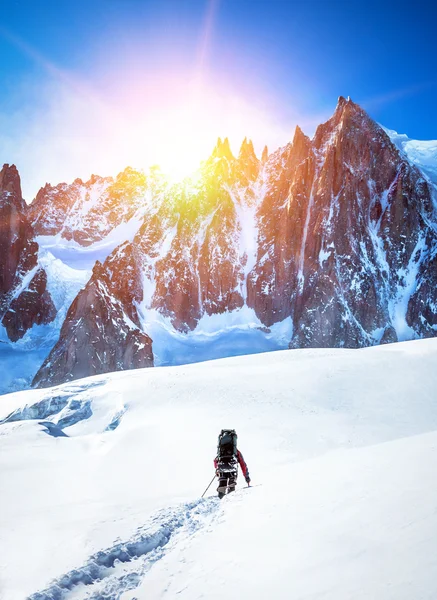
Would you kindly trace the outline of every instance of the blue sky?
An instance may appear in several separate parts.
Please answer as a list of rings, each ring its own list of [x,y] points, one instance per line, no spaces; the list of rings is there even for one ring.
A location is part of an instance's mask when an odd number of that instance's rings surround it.
[[[0,161],[18,163],[28,200],[46,180],[53,183],[98,171],[101,175],[114,174],[128,163],[151,162],[155,146],[158,163],[174,147],[173,140],[182,137],[204,136],[193,143],[192,154],[203,152],[216,132],[235,137],[235,145],[246,132],[259,148],[264,141],[272,148],[289,140],[297,122],[311,135],[316,125],[331,115],[339,95],[349,95],[367,109],[373,118],[388,127],[418,139],[437,139],[437,2],[386,2],[298,2],[282,0],[159,0],[1,1],[0,32]],[[196,89],[196,105],[178,112],[175,107],[187,97],[191,102]],[[185,128],[177,126],[177,120],[188,122]],[[160,129],[164,142],[158,141]]]

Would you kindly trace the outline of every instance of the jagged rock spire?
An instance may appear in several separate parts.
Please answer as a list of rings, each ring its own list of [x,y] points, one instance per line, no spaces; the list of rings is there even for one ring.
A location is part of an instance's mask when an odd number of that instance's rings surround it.
[[[24,202],[22,196],[20,176],[15,165],[4,164],[0,172],[0,196],[6,195],[11,196],[17,204],[24,207]]]
[[[268,158],[268,149],[267,145],[265,145],[262,154],[261,159],[261,163],[263,163],[267,162]]]
[[[228,137],[225,137],[223,142],[219,136],[216,146],[213,151],[212,156],[216,158],[226,158],[230,160],[234,159],[230,146]]]
[[[324,148],[326,144],[334,142],[333,135],[341,130],[349,139],[354,139],[357,145],[364,144],[374,138],[375,136],[384,138],[386,143],[391,144],[389,138],[378,124],[374,122],[364,109],[350,99],[340,96],[335,110],[331,118],[317,127],[313,140],[314,147],[318,149]],[[353,152],[353,148],[349,149]]]
[[[293,155],[300,156],[307,155],[311,146],[311,142],[309,138],[303,132],[297,124],[295,131],[292,145],[293,149]]]
[[[119,247],[108,257],[103,265],[97,260],[91,278],[72,303],[68,311],[60,333],[59,339],[33,380],[33,386],[44,387],[104,372],[147,367],[153,366],[152,339],[141,330],[136,306],[142,299],[143,292],[141,284],[142,280],[141,268],[137,258],[137,250],[134,244],[127,242]]]
[[[20,177],[15,165],[10,166],[6,163],[0,172],[0,320],[6,329],[9,339],[16,341],[22,337],[34,324],[41,324],[50,322],[55,318],[56,312],[53,302],[46,288],[47,284],[47,277],[44,269],[38,267],[38,245],[33,238],[33,229],[27,218],[26,213],[27,208],[21,194],[21,188]]]
[[[257,160],[257,158],[254,149],[253,144],[251,140],[247,140],[246,136],[241,145],[239,155],[239,160],[252,160],[250,161]]]

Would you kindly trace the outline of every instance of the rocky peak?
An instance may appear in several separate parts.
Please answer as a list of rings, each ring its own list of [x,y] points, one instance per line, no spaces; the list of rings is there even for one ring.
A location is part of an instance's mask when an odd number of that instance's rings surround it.
[[[247,160],[252,161],[257,160],[253,145],[253,142],[245,137],[241,145],[239,153],[239,160]]]
[[[22,197],[20,176],[15,165],[4,164],[0,172],[0,199],[3,199],[7,197],[13,200],[17,207],[24,208],[24,201]]]
[[[60,233],[68,240],[72,239],[85,246],[101,239],[116,225],[118,215],[119,222],[126,220],[134,213],[137,207],[134,202],[141,194],[145,186],[145,175],[128,168],[118,175],[118,180],[114,182],[113,178],[94,175],[85,183],[80,179],[75,179],[72,184],[61,183],[55,186],[47,184],[38,193],[28,210],[28,217],[32,224],[37,235],[56,235]]]
[[[115,183],[130,183],[135,182],[144,181],[146,177],[144,173],[133,168],[129,166],[122,171],[118,174],[116,178]]]
[[[1,258],[0,265],[0,307],[1,319],[8,304],[8,297],[19,280],[21,275],[35,266],[37,246],[32,241],[32,230],[24,214],[25,206],[21,194],[21,188],[19,175],[15,166],[4,165],[0,173],[0,254]]]
[[[357,104],[354,104],[349,96],[346,98],[340,95],[338,98],[336,108],[334,112],[334,115],[337,111],[341,111],[343,110],[345,106],[349,105],[360,108]]]
[[[73,184],[61,183],[55,186],[47,183],[38,192],[35,198],[27,209],[27,217],[34,229],[36,235],[57,235],[61,230],[66,218],[72,207],[79,198],[81,189],[83,185],[80,179],[76,179]]]
[[[44,387],[96,374],[127,369],[143,368],[153,366],[152,340],[141,328],[136,306],[142,299],[143,294],[138,249],[135,244],[125,243],[116,249],[106,260],[104,264],[97,261],[91,278],[85,287],[81,290],[69,309],[62,327],[58,341],[34,378],[33,386]]]
[[[227,137],[222,141],[220,137],[219,137],[216,145],[212,153],[212,158],[225,158],[229,161],[235,160],[230,147],[229,141]]]
[[[368,117],[367,113],[361,108],[361,106],[353,102],[350,97],[344,98],[343,96],[339,96],[337,104],[334,112],[330,120],[336,124],[338,123],[347,116],[358,115],[362,118],[364,116]]]
[[[358,128],[363,127],[367,130],[372,129],[376,126],[379,127],[362,107],[355,103],[349,98],[342,101],[340,100],[334,113],[332,120],[335,125],[339,125],[343,128],[350,128],[353,126]]]
[[[86,185],[88,186],[92,186],[97,183],[102,183],[106,180],[105,179],[98,175],[94,174],[92,174]],[[112,180],[112,178],[108,178],[111,180]]]
[[[259,172],[260,162],[256,156],[252,141],[244,137],[240,150],[236,167],[236,176],[240,184],[240,185],[247,186],[250,181],[255,181]]]
[[[403,160],[398,151],[382,128],[358,105],[348,99],[340,98],[336,109],[331,119],[317,128],[313,143],[318,159],[319,171],[319,190],[331,191],[334,197],[354,181],[354,192],[359,194],[367,206],[370,201],[369,184],[373,185],[375,193],[380,194],[391,185]],[[363,189],[358,192],[358,187]],[[324,195],[328,199],[329,195]]]
[[[261,163],[264,164],[267,162],[269,156],[268,149],[267,145],[265,145],[262,152],[261,159]]]
[[[303,160],[308,157],[311,151],[312,146],[311,141],[303,132],[299,126],[296,126],[293,140],[292,145],[292,154],[295,159],[299,160]]]
[[[364,143],[372,143],[375,136],[391,144],[390,140],[382,129],[359,105],[355,103],[349,98],[346,99],[340,96],[335,111],[330,119],[317,127],[313,140],[314,147],[319,151],[325,151],[327,147],[337,143],[337,140],[353,139],[355,144]]]
[[[32,201],[29,206],[29,214],[31,214],[36,207],[40,207],[44,202],[45,198],[52,193],[55,188],[49,183],[47,183],[39,189],[35,197]],[[61,186],[66,186],[66,184],[58,184]]]
[[[45,271],[38,267],[38,245],[33,239],[33,229],[27,218],[26,213],[27,208],[21,194],[21,187],[19,174],[15,166],[4,165],[0,173],[0,320],[5,327],[8,335],[12,341],[16,341],[20,338],[35,324],[46,323],[54,319],[56,312],[52,301],[46,289],[47,279]]]
[[[231,151],[228,138],[226,137],[223,141],[219,137],[217,143],[213,150],[211,155],[203,164],[201,169],[204,182],[209,189],[212,186],[216,186],[221,183],[232,183],[235,177],[235,166],[237,162]]]
[[[433,218],[429,187],[414,167],[406,163],[380,126],[357,104],[341,96],[333,116],[317,128],[312,144],[297,127],[293,142],[269,157],[267,172],[267,192],[260,208],[259,262],[249,276],[250,288],[249,300],[263,323],[269,325],[290,315],[295,325],[291,347],[360,346],[402,339],[412,322],[429,335],[437,320],[436,310],[424,301],[436,278],[435,267],[426,260],[428,248],[437,248],[436,236],[428,224]],[[412,296],[407,315],[399,308],[408,304],[409,295],[408,278],[418,269],[426,294],[419,292]]]

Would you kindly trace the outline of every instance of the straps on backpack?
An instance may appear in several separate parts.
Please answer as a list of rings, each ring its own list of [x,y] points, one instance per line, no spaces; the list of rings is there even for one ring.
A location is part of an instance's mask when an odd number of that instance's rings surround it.
[[[235,429],[222,429],[220,434],[218,438],[218,445],[217,454],[218,458],[227,458],[236,457],[237,453],[237,435]]]

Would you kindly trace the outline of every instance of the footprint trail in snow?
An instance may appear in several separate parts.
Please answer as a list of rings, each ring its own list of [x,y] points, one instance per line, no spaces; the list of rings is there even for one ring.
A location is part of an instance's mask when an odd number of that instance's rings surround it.
[[[113,546],[95,553],[81,567],[74,569],[55,580],[45,589],[29,596],[27,600],[118,600],[123,593],[136,588],[142,581],[144,576],[154,564],[173,548],[181,540],[189,537],[212,522],[216,518],[220,504],[218,497],[211,497],[168,509],[161,510],[144,525],[127,541],[117,541]]]

